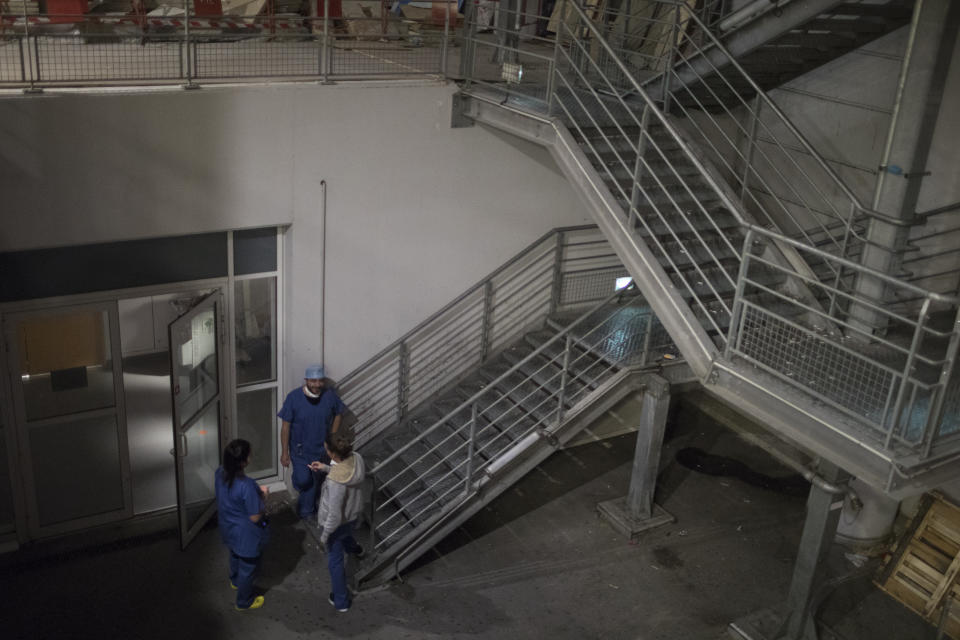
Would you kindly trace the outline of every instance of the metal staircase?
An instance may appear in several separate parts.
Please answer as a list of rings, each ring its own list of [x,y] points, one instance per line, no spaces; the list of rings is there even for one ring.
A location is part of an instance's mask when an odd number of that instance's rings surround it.
[[[636,289],[623,283],[618,291],[618,278],[630,278],[605,239],[594,226],[552,231],[342,380],[339,388],[357,416],[356,443],[370,465],[369,553],[356,575],[359,586],[371,586],[392,578],[460,524],[627,395],[639,389],[639,372],[653,368],[677,380],[691,377],[670,338]]]
[[[859,262],[865,246],[878,251],[897,251],[870,243],[864,230],[868,224],[910,225],[867,208],[775,104],[734,55],[684,3],[658,3],[667,9],[646,17],[632,15],[634,34],[637,21],[649,20],[647,33],[660,32],[667,44],[639,49],[629,37],[608,41],[616,22],[568,1],[552,49],[534,41],[506,52],[505,59],[529,69],[530,84],[497,82],[475,63],[483,49],[500,45],[476,35],[468,20],[465,38],[465,81],[453,123],[482,122],[547,146],[582,198],[704,387],[770,427],[773,431],[894,495],[919,492],[958,475],[960,375],[954,366],[960,335],[957,297],[920,288],[903,278],[869,269]],[[788,21],[780,24],[780,34],[818,34],[819,30]],[[806,20],[822,20],[822,7]],[[881,11],[874,2],[863,11]],[[905,19],[902,10],[890,20]]]

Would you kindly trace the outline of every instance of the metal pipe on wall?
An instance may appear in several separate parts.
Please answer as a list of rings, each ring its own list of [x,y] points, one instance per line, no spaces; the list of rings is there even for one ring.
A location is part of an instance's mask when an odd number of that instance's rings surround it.
[[[326,305],[326,289],[325,285],[326,269],[326,244],[327,234],[326,230],[327,208],[327,184],[325,179],[320,181],[321,191],[321,306],[320,329],[320,363],[325,366],[325,327]]]

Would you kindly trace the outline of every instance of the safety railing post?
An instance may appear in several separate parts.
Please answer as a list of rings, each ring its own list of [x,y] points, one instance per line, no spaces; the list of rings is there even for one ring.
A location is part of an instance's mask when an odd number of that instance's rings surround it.
[[[833,289],[830,294],[830,303],[827,314],[830,318],[834,317],[837,310],[837,294],[840,290],[843,275],[844,267],[842,262],[838,262],[833,284]],[[854,220],[856,208],[856,203],[852,202],[845,226],[843,241],[842,240],[840,257],[846,259],[850,237],[852,233],[852,227]]]
[[[563,417],[564,405],[566,398],[566,389],[568,382],[570,357],[572,345],[572,336],[568,333],[565,340],[565,348],[564,348],[560,387],[558,393],[558,403],[556,417],[556,424],[559,425]]]
[[[556,234],[553,262],[550,303],[549,308],[549,313],[552,314],[558,310],[562,301],[563,275],[563,268],[565,244],[566,235],[563,231]]]
[[[669,48],[666,66],[664,70],[664,80],[662,84],[663,98],[663,109],[664,113],[670,113],[670,92],[671,76],[675,62],[676,51],[678,46],[680,4],[674,5],[673,19],[670,31],[670,35]]]
[[[323,83],[328,83],[331,69],[331,57],[332,53],[329,41],[329,0],[324,0],[323,32],[322,43],[322,61],[321,75]]]
[[[556,76],[560,73],[559,68],[559,64],[561,52],[562,40],[561,36],[564,23],[565,0],[558,0],[555,5],[554,13],[560,17],[555,35],[554,52],[548,68],[549,73],[547,83],[547,97],[546,95],[548,109],[547,114],[552,116],[553,110],[554,95],[556,91]]]
[[[405,419],[407,412],[407,408],[409,377],[409,350],[406,342],[399,343],[398,364],[397,417],[397,424],[401,423]]]
[[[476,19],[477,10],[476,5],[478,0],[466,0],[464,7],[465,7],[463,35],[464,40],[461,49],[460,75],[464,80],[464,88],[469,89],[473,78],[475,51],[475,39],[477,30]]]
[[[737,278],[733,304],[730,313],[730,324],[728,328],[727,340],[724,346],[724,357],[729,361],[739,328],[743,304],[743,297],[748,270],[748,263],[751,253],[754,233],[752,229],[748,229],[744,239],[740,265]]]
[[[740,196],[740,202],[746,205],[746,196],[748,189],[749,180],[756,143],[757,130],[759,121],[759,115],[761,104],[759,94],[754,97],[748,141],[748,146],[744,158],[744,163]]]
[[[633,183],[631,187],[630,210],[628,213],[632,220],[633,211],[638,207],[641,190],[641,180],[643,176],[643,158],[646,151],[647,139],[650,121],[650,112],[649,105],[645,104],[641,115],[640,128],[640,132],[637,144],[637,155],[634,168]]]
[[[27,92],[33,93],[41,91],[40,89],[34,86],[34,82],[38,82],[42,80],[41,64],[39,46],[39,38],[34,34],[33,41],[33,51],[34,63],[31,72],[31,82]]]
[[[640,365],[645,366],[650,360],[650,346],[653,324],[655,317],[653,313],[647,313],[647,323],[646,330],[644,335],[643,344],[641,355]]]
[[[183,6],[184,8],[184,29],[185,65],[185,76],[186,82],[184,86],[185,89],[191,89],[196,87],[193,81],[194,73],[193,63],[196,56],[196,51],[191,56],[190,39],[190,13],[189,0],[184,0]]]
[[[464,496],[469,495],[472,487],[476,442],[476,431],[478,416],[478,406],[476,401],[471,406],[471,413],[468,443],[466,467],[464,485]]]
[[[483,289],[483,301],[481,325],[481,351],[480,358],[481,362],[486,361],[492,341],[493,321],[493,279],[484,282]]]
[[[952,332],[948,344],[944,361],[942,365],[939,379],[935,388],[935,397],[931,398],[931,404],[924,431],[924,443],[921,460],[928,458],[936,437],[936,433],[942,422],[947,394],[953,373],[960,342],[960,309],[958,309],[954,322]]]
[[[371,475],[371,489],[369,510],[368,515],[369,536],[368,551],[373,552],[376,547],[376,520],[377,484],[375,475]]]
[[[439,73],[445,79],[448,75],[447,70],[448,56],[448,49],[450,22],[450,8],[451,0],[443,0],[445,5],[444,20],[443,41],[441,47],[441,56]]]
[[[32,63],[29,58],[30,44],[29,21],[27,10],[27,4],[25,0],[22,4],[22,16],[24,23],[24,38],[26,49],[21,43],[21,67],[22,75],[24,72],[23,65],[25,56],[27,58],[26,63],[29,72],[24,79],[29,81],[29,86],[24,93],[32,93],[37,91],[35,84],[35,80],[39,80],[39,70],[40,66],[39,51],[36,36],[34,39],[34,53]],[[35,78],[34,71],[34,63],[36,66],[37,72]]]
[[[894,405],[890,426],[885,439],[885,448],[889,451],[894,433],[898,427],[911,376],[923,337],[931,303],[931,299],[927,297],[924,301],[918,316],[911,345],[902,371],[900,384]]]
[[[29,43],[25,43],[25,38],[18,38],[18,45],[20,57],[21,77],[21,82],[28,82],[25,59],[28,54],[29,47]],[[25,50],[25,44],[27,48]]]

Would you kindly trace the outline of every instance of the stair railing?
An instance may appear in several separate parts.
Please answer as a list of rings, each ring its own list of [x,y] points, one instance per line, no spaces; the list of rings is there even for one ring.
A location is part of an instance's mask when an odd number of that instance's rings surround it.
[[[546,234],[340,380],[337,387],[356,417],[355,444],[360,447],[389,427],[405,420],[410,410],[460,378],[551,313],[595,302],[614,290],[615,280],[628,274],[596,226],[559,228]]]
[[[721,153],[725,149],[702,131],[721,122],[696,96],[686,106],[680,101],[694,90],[677,72],[697,46],[677,46],[667,88],[650,81],[643,85],[602,33],[603,28],[576,3],[568,4],[576,19],[560,21],[549,93],[545,100],[557,124],[572,133],[604,185],[620,203],[625,221],[614,226],[628,234],[639,234],[728,361],[743,360],[872,427],[863,445],[898,460],[933,460],[941,444],[960,428],[950,411],[960,376],[953,375],[960,335],[960,300],[955,296],[941,295],[860,265],[852,248],[857,239],[853,219],[865,215],[893,222],[862,207],[832,170],[771,102],[765,117],[756,119],[757,130],[766,132],[777,127],[795,137],[793,146],[809,150],[813,161],[790,157],[783,139],[745,163],[746,173],[737,173]],[[796,238],[779,230],[780,217],[761,213],[752,220],[742,214],[745,204],[760,204],[759,196],[743,196],[743,183],[769,186],[771,179],[758,161],[774,165],[791,188],[811,184],[794,202],[775,198],[774,207],[812,209],[814,195],[833,207],[822,221],[821,237],[814,237],[794,210]],[[876,278],[897,298],[912,298],[916,304],[893,306],[861,296],[849,284],[862,277]],[[826,193],[837,193],[851,208],[845,217]],[[667,117],[662,97],[668,96],[681,118]],[[732,227],[719,222],[721,209],[736,220]],[[765,105],[768,99],[747,75],[746,80]],[[695,151],[691,138],[708,151],[705,157]],[[863,324],[865,315],[877,319],[877,327]],[[679,28],[678,42],[684,44],[685,29]],[[773,152],[781,154],[781,160],[767,160]],[[746,77],[734,60],[730,66]],[[662,96],[650,95],[659,86]]]
[[[662,332],[658,335],[655,317],[642,298],[627,291],[615,293],[578,317],[575,321],[430,424],[419,426],[406,443],[374,465],[368,474],[374,478],[375,497],[369,516],[371,523],[371,548],[379,552],[400,545],[429,520],[435,520],[467,500],[483,485],[540,439],[552,439],[557,428],[581,400],[602,387],[604,381],[624,367],[651,364],[660,354],[676,350]],[[633,310],[628,332],[621,321],[612,321],[625,306]],[[627,301],[615,309],[608,308],[618,297]]]
[[[909,226],[912,222],[875,211],[866,206],[819,151],[814,147],[697,15],[686,11],[684,6],[667,0],[677,14],[684,13],[673,49],[673,64],[660,75],[645,82],[645,88],[661,100],[669,101],[671,113],[679,116],[684,130],[712,152],[711,156],[739,192],[744,205],[760,224],[813,244],[815,234],[829,241],[820,245],[834,255],[856,259],[867,240],[858,222],[866,218],[898,226]],[[822,274],[840,284],[844,277],[843,271]],[[892,253],[894,248],[878,247]]]
[[[559,109],[559,119],[582,140],[581,145],[623,206],[634,228],[645,230],[645,239],[677,286],[683,289],[696,315],[729,359],[735,355],[798,387],[827,404],[874,427],[870,448],[917,460],[935,456],[936,446],[960,429],[960,415],[945,422],[944,404],[957,384],[954,372],[960,335],[960,298],[933,292],[861,265],[842,251],[833,252],[804,237],[793,238],[742,217],[731,193],[690,147],[674,119],[668,119],[657,101],[647,93],[580,7],[572,5],[580,20],[571,28],[564,24],[555,72],[553,104]],[[878,279],[896,297],[913,296],[919,303],[902,310],[860,296],[839,275],[855,280],[863,276]],[[682,176],[664,150],[670,145],[682,151],[685,161],[695,168],[712,193],[699,193],[696,179]],[[710,197],[723,204],[739,221],[738,231],[714,223],[715,209],[702,205]],[[599,45],[619,69],[616,77],[608,76],[588,47]],[[688,221],[688,211],[695,207],[713,223],[700,232]],[[679,207],[663,180],[671,179],[694,203]],[[793,249],[801,257],[803,265],[776,257],[770,246]],[[823,279],[802,266],[820,262],[836,277]],[[698,265],[684,270],[678,256],[697,256]],[[882,332],[859,321],[865,314],[878,318]],[[645,155],[669,165],[655,174]],[[716,246],[736,255],[726,265]],[[814,301],[795,294],[801,289],[812,293]],[[723,292],[732,281],[736,286],[732,296]],[[677,242],[670,247],[660,239],[666,235]],[[687,114],[689,119],[709,120],[708,116]],[[843,221],[848,236],[852,234],[849,219]],[[675,87],[673,105],[682,90]],[[625,160],[636,158],[634,167]]]

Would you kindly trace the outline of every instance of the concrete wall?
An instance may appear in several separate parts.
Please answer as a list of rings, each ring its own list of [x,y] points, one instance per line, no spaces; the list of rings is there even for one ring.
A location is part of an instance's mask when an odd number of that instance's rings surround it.
[[[585,223],[587,214],[545,150],[482,127],[450,129],[452,86],[294,85],[101,94],[79,93],[0,99],[0,191],[4,198],[4,222],[0,237],[0,251],[57,246],[290,223],[287,239],[287,379],[300,378],[304,364],[320,359],[320,320],[322,316],[321,179],[328,184],[326,359],[331,375],[341,377],[552,227]]]

